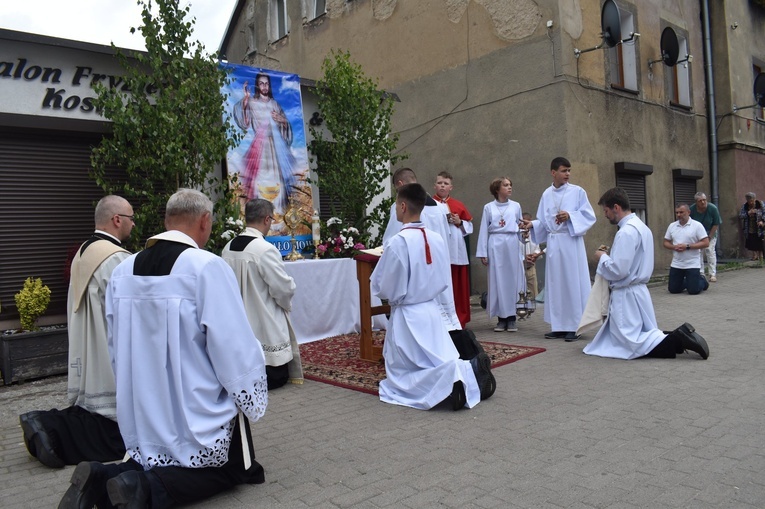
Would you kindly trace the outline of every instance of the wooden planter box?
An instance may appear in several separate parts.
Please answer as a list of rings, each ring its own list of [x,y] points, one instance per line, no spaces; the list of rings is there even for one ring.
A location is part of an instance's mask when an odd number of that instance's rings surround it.
[[[8,335],[2,335],[0,341],[0,365],[4,384],[66,373],[68,368],[68,331],[66,327],[55,329],[19,333]]]

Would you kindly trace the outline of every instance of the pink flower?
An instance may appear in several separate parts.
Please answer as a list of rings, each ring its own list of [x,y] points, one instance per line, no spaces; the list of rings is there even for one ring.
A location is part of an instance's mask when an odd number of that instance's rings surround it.
[[[353,247],[353,249],[357,250],[361,250],[366,248],[365,247],[362,243],[356,243]]]
[[[317,250],[319,254],[323,254],[326,253],[327,249],[327,246],[323,244],[319,244],[317,247]]]
[[[336,245],[333,249],[334,254],[335,253],[339,253],[341,252],[341,248],[340,247]]]

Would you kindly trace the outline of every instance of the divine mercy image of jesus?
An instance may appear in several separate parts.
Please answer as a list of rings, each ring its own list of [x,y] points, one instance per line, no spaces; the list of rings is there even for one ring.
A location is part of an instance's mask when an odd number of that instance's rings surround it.
[[[229,173],[238,175],[240,199],[264,198],[275,205],[273,229],[274,233],[283,229],[284,224],[282,219],[290,204],[290,197],[299,203],[305,200],[303,194],[310,189],[305,180],[308,167],[299,86],[299,78],[292,80],[290,75],[241,66],[231,66],[237,68],[231,73],[237,78],[227,88],[231,116],[234,125],[242,131],[244,136],[239,146],[228,155]],[[276,91],[280,92],[279,101],[273,96]]]

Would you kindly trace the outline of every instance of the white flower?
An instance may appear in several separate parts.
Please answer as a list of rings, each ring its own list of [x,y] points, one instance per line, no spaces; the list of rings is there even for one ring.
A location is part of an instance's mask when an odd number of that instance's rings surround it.
[[[360,234],[359,233],[358,229],[357,229],[354,227],[350,227],[346,230],[350,233],[356,235]]]
[[[235,222],[235,225],[239,228],[243,228],[244,226],[244,224],[242,220],[241,219],[237,219]]]
[[[236,233],[230,230],[226,230],[221,234],[221,238],[228,241],[229,240],[230,240],[236,236]]]
[[[327,220],[327,226],[331,226],[335,224],[342,224],[342,220],[340,218],[334,217],[332,217]]]

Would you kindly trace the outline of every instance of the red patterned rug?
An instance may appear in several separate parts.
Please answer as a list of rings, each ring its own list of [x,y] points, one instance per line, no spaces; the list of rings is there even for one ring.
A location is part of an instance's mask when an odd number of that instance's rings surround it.
[[[375,363],[361,360],[359,356],[359,334],[346,334],[299,345],[305,378],[374,395],[378,395],[378,384],[385,376],[384,362]],[[492,361],[492,369],[546,351],[542,348],[519,346],[485,341],[480,342]],[[378,345],[382,345],[385,333],[384,331],[373,332],[373,342]]]

